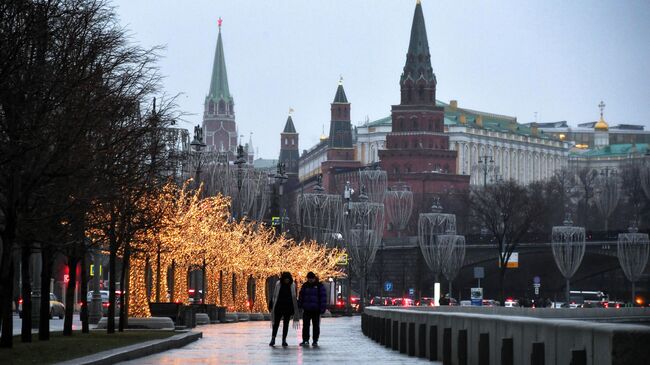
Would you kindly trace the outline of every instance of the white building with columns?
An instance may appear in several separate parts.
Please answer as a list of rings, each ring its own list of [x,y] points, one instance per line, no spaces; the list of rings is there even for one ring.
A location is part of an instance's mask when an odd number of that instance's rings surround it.
[[[499,179],[512,179],[523,184],[550,178],[556,170],[567,166],[570,147],[569,143],[539,129],[534,125],[527,126],[518,123],[515,117],[487,113],[469,109],[459,108],[457,102],[453,100],[448,104],[436,102],[445,109],[445,132],[449,134],[450,149],[458,151],[457,168],[458,173],[470,175],[470,184],[476,185],[492,182]],[[391,116],[357,126],[356,154],[363,164],[369,164],[378,161],[378,150],[384,148],[386,135],[391,131]]]

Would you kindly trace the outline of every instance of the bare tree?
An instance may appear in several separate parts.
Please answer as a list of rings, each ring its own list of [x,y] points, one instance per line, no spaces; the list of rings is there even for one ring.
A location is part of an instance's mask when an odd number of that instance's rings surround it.
[[[469,198],[472,218],[478,225],[486,227],[493,236],[498,254],[500,266],[500,284],[502,297],[504,297],[504,282],[507,270],[507,263],[521,240],[529,231],[535,222],[545,215],[544,193],[540,184],[532,184],[527,187],[522,186],[511,180],[509,181],[472,189]]]
[[[127,188],[133,185],[139,187],[155,164],[149,153],[157,140],[151,136],[170,121],[164,118],[143,118],[139,112],[140,107],[159,85],[159,77],[155,69],[156,52],[129,45],[124,30],[118,27],[115,15],[104,1],[80,0],[54,0],[43,2],[10,0],[0,3],[0,87],[0,208],[4,221],[0,231],[2,254],[0,262],[0,308],[2,323],[1,347],[12,346],[11,302],[14,270],[11,254],[18,245],[37,243],[43,258],[42,284],[49,282],[51,260],[56,252],[62,252],[72,258],[69,263],[73,268],[84,251],[83,226],[79,217],[94,204],[125,201],[119,198],[138,196],[142,189]],[[42,300],[39,337],[46,340],[49,335],[49,300]],[[26,227],[39,221],[45,229],[33,233]],[[114,213],[125,204],[113,204]],[[83,182],[83,188],[74,187]],[[31,253],[29,246],[24,252]]]

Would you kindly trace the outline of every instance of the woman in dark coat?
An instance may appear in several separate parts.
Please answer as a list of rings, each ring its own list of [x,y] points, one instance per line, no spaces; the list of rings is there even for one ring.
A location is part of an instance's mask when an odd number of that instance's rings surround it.
[[[296,291],[296,287],[291,275],[289,272],[283,272],[280,279],[276,284],[273,293],[273,297],[271,303],[269,303],[269,309],[271,313],[272,333],[272,338],[269,346],[275,346],[275,339],[278,331],[280,320],[283,321],[282,347],[288,346],[286,340],[288,332],[290,319],[294,316],[294,324],[297,324],[299,320],[299,311],[297,303]]]

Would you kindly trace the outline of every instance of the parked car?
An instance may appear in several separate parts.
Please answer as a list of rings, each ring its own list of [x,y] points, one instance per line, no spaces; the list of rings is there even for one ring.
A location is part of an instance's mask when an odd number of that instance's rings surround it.
[[[500,306],[500,302],[495,300],[489,299],[483,299],[482,302],[482,306],[491,307]]]
[[[471,300],[463,300],[460,302],[460,306],[470,306],[472,305]]]
[[[510,308],[519,307],[520,307],[520,305],[518,301],[513,299],[514,298],[508,298],[505,300],[504,307]]]
[[[392,305],[397,306],[414,306],[415,304],[414,300],[410,298],[397,298],[393,299]]]
[[[106,317],[108,313],[109,301],[109,290],[100,290],[100,292],[102,303],[102,315]],[[119,313],[121,292],[116,290],[116,309],[115,314]],[[87,303],[91,304],[93,293],[93,291],[89,291],[87,295]]]
[[[60,319],[63,319],[65,315],[65,308],[64,304],[59,301],[55,294],[50,293],[50,307],[49,318],[52,319],[56,316]],[[18,306],[19,317],[22,318],[22,307],[23,299],[19,297]],[[36,303],[32,302],[32,306],[39,305]]]
[[[385,297],[375,296],[370,301],[370,305],[377,306],[388,306],[392,305],[393,298],[389,297]]]

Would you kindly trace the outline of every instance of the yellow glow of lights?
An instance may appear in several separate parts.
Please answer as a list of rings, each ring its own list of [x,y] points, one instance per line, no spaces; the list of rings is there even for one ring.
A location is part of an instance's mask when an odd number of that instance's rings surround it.
[[[307,272],[312,271],[322,278],[343,276],[336,262],[342,251],[337,249],[329,249],[313,241],[305,242],[296,242],[283,235],[277,237],[274,230],[255,222],[234,222],[230,220],[230,199],[223,196],[201,198],[200,190],[189,190],[189,181],[181,187],[171,184],[165,185],[157,194],[146,196],[136,201],[145,216],[157,223],[138,233],[130,243],[129,300],[130,315],[141,317],[150,316],[148,302],[155,301],[158,287],[161,302],[172,301],[188,304],[188,271],[206,268],[204,303],[226,306],[228,311],[266,312],[266,279],[287,270],[293,274],[297,284],[304,280]],[[95,242],[108,242],[107,230],[95,228],[101,224],[90,224],[88,235]],[[98,206],[88,217],[91,222],[105,222],[110,213],[104,206]],[[168,270],[173,264],[173,297],[168,296],[167,281]],[[151,293],[147,299],[147,276],[151,281]],[[158,280],[158,261],[160,261],[160,280]]]

